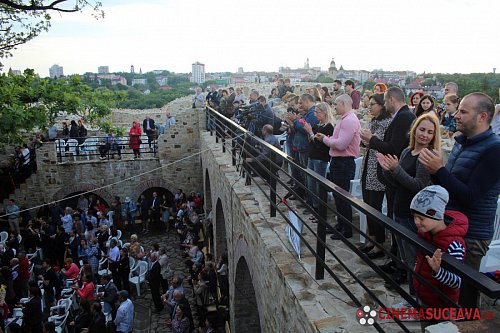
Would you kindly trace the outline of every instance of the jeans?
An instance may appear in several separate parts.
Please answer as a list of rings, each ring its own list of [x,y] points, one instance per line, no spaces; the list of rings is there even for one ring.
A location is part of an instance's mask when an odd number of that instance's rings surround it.
[[[363,201],[372,207],[381,212],[385,191],[380,191],[366,190],[364,185],[362,188]],[[385,227],[374,219],[367,216],[368,234],[369,236],[374,237],[376,242],[382,244],[385,242]]]
[[[465,238],[466,246],[466,253],[464,263],[478,271],[479,269],[482,257],[485,256],[490,244],[491,240],[481,240],[477,239]],[[479,293],[476,287],[469,284],[462,278],[462,282],[460,290],[459,303],[462,307],[467,308],[471,308],[479,306]]]
[[[297,153],[297,157],[296,162],[301,166],[304,168],[307,168],[308,162],[308,151],[298,151]],[[305,184],[305,173],[301,172],[299,174],[299,179],[298,179],[304,186]]]
[[[355,163],[353,157],[332,157],[330,165],[330,171],[332,182],[347,191],[349,191],[350,185],[350,181],[354,179],[355,171]],[[337,214],[337,219],[341,232],[347,235],[352,235],[352,209],[350,203],[339,196],[334,194],[335,203],[338,215]],[[339,215],[345,218],[350,223],[343,222],[339,217]]]
[[[328,161],[309,159],[307,167],[321,176],[326,177],[326,170],[328,165]],[[307,177],[307,187],[310,191],[316,195],[319,195],[319,182],[312,177]],[[319,200],[311,194],[308,194],[307,203],[315,208],[319,207]]]
[[[409,265],[412,269],[409,274],[407,274],[409,289],[411,295],[415,295],[415,292],[412,281],[413,281],[413,277],[411,273],[412,272],[416,262],[416,248],[412,244],[398,236],[396,236],[396,240],[401,260]],[[413,217],[407,217],[395,216],[394,221],[407,229],[408,229],[408,233],[417,237],[417,228],[414,221]]]

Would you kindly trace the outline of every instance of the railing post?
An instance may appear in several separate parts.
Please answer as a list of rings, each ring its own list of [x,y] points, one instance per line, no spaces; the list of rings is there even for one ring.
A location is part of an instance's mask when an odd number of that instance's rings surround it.
[[[223,124],[220,124],[224,127],[222,128],[221,129],[221,136],[222,148],[222,152],[224,153],[226,152],[225,141],[225,134],[227,129],[227,125]]]
[[[269,173],[270,179],[270,217],[276,217],[276,181],[275,174],[277,174],[277,172],[275,172],[276,168],[274,164],[275,160],[276,160],[274,152],[271,152],[270,157],[270,166],[268,171],[270,174]]]
[[[327,192],[325,186],[319,181],[319,203],[318,212],[320,219],[317,224],[317,240],[316,251],[319,258],[324,262],[325,260],[325,247],[323,244],[326,243],[326,232],[327,210],[326,204],[327,202]],[[320,280],[324,279],[324,264],[317,259],[316,260],[315,279]]]
[[[237,135],[236,132],[236,128],[232,129],[230,134],[231,140],[231,149],[232,161],[232,165],[235,166],[236,164],[236,139]]]

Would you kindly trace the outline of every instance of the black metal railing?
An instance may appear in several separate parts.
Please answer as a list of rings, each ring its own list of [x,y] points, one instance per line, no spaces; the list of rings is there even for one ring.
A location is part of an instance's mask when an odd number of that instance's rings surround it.
[[[119,159],[134,156],[156,158],[158,151],[158,141],[156,136],[142,135],[136,138],[126,137],[94,136],[82,138],[59,138],[54,141],[57,160],[59,162],[83,160],[99,160]]]
[[[397,283],[372,260],[358,248],[358,244],[346,238],[334,228],[331,221],[333,216],[339,221],[346,223],[361,235],[384,251],[386,255],[420,282],[428,287],[446,304],[450,307],[456,308],[460,306],[447,297],[444,292],[433,286],[418,273],[413,271],[414,266],[402,261],[379,243],[370,235],[345,217],[339,214],[335,206],[328,201],[328,192],[347,201],[351,206],[389,231],[394,235],[411,244],[418,250],[431,256],[437,248],[419,237],[361,200],[353,196],[329,180],[298,164],[289,156],[208,106],[207,111],[207,128],[216,138],[216,142],[220,141],[224,152],[230,149],[232,163],[245,178],[246,184],[251,184],[254,173],[264,181],[255,183],[267,197],[270,207],[270,217],[274,217],[278,212],[316,259],[315,278],[319,280],[323,279],[325,270],[334,279],[357,307],[363,307],[362,302],[334,271],[333,267],[327,264],[325,258],[326,253],[332,256],[356,283],[368,294],[375,304],[381,308],[389,308],[352,269],[345,261],[340,258],[326,241],[327,229],[338,237],[352,253],[364,262],[398,294],[416,309],[420,309],[421,305],[409,293]],[[489,297],[495,299],[500,297],[500,285],[479,272],[446,254],[442,254],[442,266],[460,276],[464,281]],[[274,162],[281,158],[294,168],[298,169],[306,177],[311,177],[319,183],[319,193],[314,193],[292,176],[288,169]],[[307,223],[296,210],[283,199],[291,194],[295,195],[303,205],[307,207],[318,220],[316,231],[311,223]],[[316,244],[310,244],[291,222],[287,215],[277,208],[279,204],[283,204],[296,215],[303,225],[316,238]],[[255,145],[266,145],[271,154],[264,163],[257,161],[251,163],[245,162],[245,157],[256,157]],[[319,209],[313,209],[297,192],[303,192],[319,201]],[[410,332],[403,321],[395,317],[391,318],[406,332]],[[293,179],[298,186],[292,187],[285,182],[288,178]],[[376,321],[373,326],[380,332],[385,331]],[[285,194],[277,192],[277,184],[279,184]]]

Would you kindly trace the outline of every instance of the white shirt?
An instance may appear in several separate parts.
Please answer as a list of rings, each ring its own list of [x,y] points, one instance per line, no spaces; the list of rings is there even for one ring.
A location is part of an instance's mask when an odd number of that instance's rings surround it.
[[[119,250],[117,246],[114,247],[109,249],[108,258],[113,262],[118,262],[120,259],[120,254]]]

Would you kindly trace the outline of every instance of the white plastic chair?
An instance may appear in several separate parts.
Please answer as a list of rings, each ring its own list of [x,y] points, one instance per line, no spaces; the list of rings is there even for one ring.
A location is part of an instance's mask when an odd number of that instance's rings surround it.
[[[61,160],[65,155],[65,149],[67,144],[66,144],[65,140],[61,139],[57,139],[55,142],[56,150],[56,155],[57,157],[61,157]]]
[[[0,233],[0,243],[5,243],[9,236],[8,232],[4,231],[3,231],[1,232]]]
[[[137,266],[133,271],[131,269],[129,276],[129,282],[135,285],[136,287],[137,292],[137,296],[140,296],[140,289],[141,283],[145,282],[145,277],[148,270],[148,263],[144,261],[140,261]],[[138,270],[138,275],[134,276],[133,273]]]
[[[148,140],[148,136],[146,135],[141,135],[140,138],[142,142],[140,146],[141,152],[148,151],[145,149],[149,149]]]
[[[99,276],[101,276],[105,274],[111,274],[111,272],[109,269],[109,264],[108,259],[103,256],[105,255],[103,251],[101,251],[101,258],[99,262],[99,266],[98,266],[100,269],[98,271]]]
[[[99,142],[98,138],[91,137],[91,138],[84,139],[86,140],[80,145],[80,149],[81,153],[87,156],[87,160],[90,160],[90,156],[94,154],[97,154],[98,148],[98,142]]]
[[[350,180],[350,193],[357,198],[362,199],[362,191],[360,179]],[[359,215],[360,226],[360,230],[365,233],[367,232],[367,220],[366,215],[362,213],[354,207],[353,208],[353,213]],[[365,243],[365,237],[360,234],[360,241],[361,243]]]
[[[19,233],[17,236],[18,243],[21,244],[23,238],[22,237]]]
[[[494,223],[494,234],[492,240],[492,241],[499,240],[500,238],[500,197],[497,201],[497,208]]]
[[[363,158],[364,157],[359,157],[354,160],[355,162],[355,171],[354,180],[360,179],[360,174]]]
[[[57,333],[61,333],[64,331],[66,331],[66,322],[69,315],[69,311],[62,315],[58,315],[50,316],[48,319],[49,322],[52,322],[56,325],[55,330]]]
[[[117,236],[116,237],[119,241],[121,239],[122,235],[122,231],[121,230],[117,230]]]
[[[77,149],[79,145],[77,140],[75,139],[68,139],[67,142],[68,149],[67,153],[73,155],[73,160],[76,161],[77,151]]]
[[[137,262],[133,257],[129,256],[129,264],[130,270],[135,270],[138,263]]]

